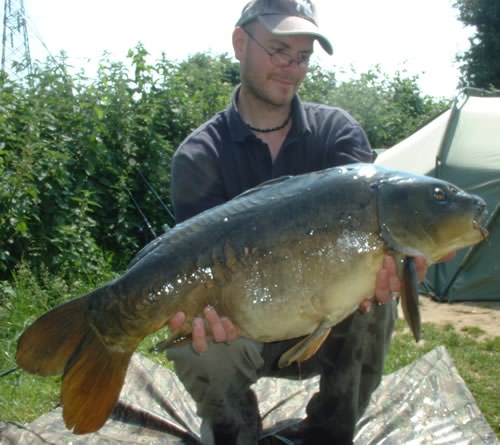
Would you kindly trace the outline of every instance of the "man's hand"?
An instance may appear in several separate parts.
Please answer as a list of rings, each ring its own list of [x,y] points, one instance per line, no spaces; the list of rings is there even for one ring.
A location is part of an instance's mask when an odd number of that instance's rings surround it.
[[[369,312],[374,301],[380,304],[384,304],[392,300],[394,294],[400,293],[401,287],[401,282],[397,274],[397,267],[394,260],[391,256],[385,255],[382,267],[377,274],[375,294],[373,298],[367,298],[360,303],[359,308],[362,312]],[[415,262],[417,273],[418,282],[424,281],[426,275],[428,266],[425,257],[415,257]],[[451,252],[440,260],[441,263],[449,260],[455,256],[455,252]]]
[[[204,310],[204,317],[196,317],[192,323],[192,344],[195,351],[200,352],[205,352],[208,348],[208,343],[209,339],[215,342],[230,342],[236,340],[239,336],[238,330],[228,318],[219,316],[213,307],[207,306]],[[169,329],[174,332],[180,329],[184,323],[186,318],[184,312],[178,312],[168,322]]]

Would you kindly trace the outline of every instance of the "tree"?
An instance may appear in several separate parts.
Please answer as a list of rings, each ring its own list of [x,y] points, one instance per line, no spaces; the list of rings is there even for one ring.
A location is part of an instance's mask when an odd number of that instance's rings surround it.
[[[476,29],[476,33],[470,40],[471,45],[469,50],[461,55],[457,56],[457,60],[462,62],[461,71],[461,78],[460,82],[461,86],[469,86],[488,89],[495,88],[500,88],[500,46],[500,2],[497,0],[456,0],[453,6],[459,10],[459,18],[466,26],[474,26]]]

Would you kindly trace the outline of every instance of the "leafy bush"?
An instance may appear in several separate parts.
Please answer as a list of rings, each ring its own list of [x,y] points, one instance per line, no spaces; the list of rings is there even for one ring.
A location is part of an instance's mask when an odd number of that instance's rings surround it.
[[[396,73],[391,79],[376,67],[364,73],[359,74],[353,70],[350,75],[348,80],[340,83],[336,81],[335,75],[313,67],[312,74],[304,83],[302,90],[302,96],[307,99],[341,107],[353,115],[360,123],[365,130],[372,146],[376,148],[388,148],[405,138],[446,109],[449,105],[446,100],[433,98],[422,93],[418,85],[418,76],[405,76],[401,73]]]
[[[35,274],[46,269],[64,277],[96,274],[100,268],[122,269],[138,249],[173,223],[169,198],[170,160],[175,148],[194,129],[214,114],[227,106],[231,94],[239,79],[239,66],[226,55],[197,54],[177,64],[164,58],[149,64],[147,51],[139,45],[129,52],[130,67],[103,58],[94,80],[87,79],[82,72],[71,76],[63,56],[35,66],[31,78],[25,83],[16,82],[0,74],[0,231],[0,278],[7,278],[22,260],[28,261]],[[303,99],[341,106],[351,112],[364,127],[374,147],[390,146],[409,134],[444,107],[444,103],[423,96],[417,86],[417,78],[406,78],[399,74],[391,80],[376,69],[341,83],[336,82],[335,73],[313,66],[301,92]]]
[[[169,200],[170,159],[176,145],[191,131],[203,121],[226,105],[233,88],[234,65],[226,56],[214,57],[199,55],[177,65],[164,59],[153,65],[146,63],[147,51],[139,46],[129,53],[133,69],[131,74],[124,64],[103,60],[95,80],[91,81],[82,75],[70,76],[64,61],[48,60],[44,66],[36,66],[30,82],[24,84],[16,83],[5,77],[0,78],[0,223],[3,229],[0,235],[0,272],[6,278],[22,258],[29,259],[35,270],[45,267],[68,275],[81,273],[92,274],[110,260],[115,268],[122,268],[134,252],[172,223]]]

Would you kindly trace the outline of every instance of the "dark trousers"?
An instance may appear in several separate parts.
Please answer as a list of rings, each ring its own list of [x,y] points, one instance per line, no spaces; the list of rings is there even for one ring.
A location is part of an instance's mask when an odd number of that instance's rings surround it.
[[[299,366],[295,364],[282,369],[277,368],[278,360],[283,353],[296,343],[297,339],[263,344],[244,338],[230,344],[210,344],[208,352],[198,354],[188,345],[169,350],[168,357],[173,360],[176,372],[197,404],[199,415],[211,425],[233,425],[236,430],[244,430],[249,423],[254,424],[250,417],[259,415],[256,405],[252,414],[245,404],[250,386],[259,378],[264,376],[295,379],[303,379],[320,374],[319,391],[312,398],[307,407],[308,424],[321,436],[335,444],[336,438],[353,438],[356,423],[368,405],[371,395],[381,381],[385,356],[388,350],[396,316],[395,302],[380,306],[374,305],[369,313],[363,314],[357,312],[333,328],[326,341],[314,356]]]

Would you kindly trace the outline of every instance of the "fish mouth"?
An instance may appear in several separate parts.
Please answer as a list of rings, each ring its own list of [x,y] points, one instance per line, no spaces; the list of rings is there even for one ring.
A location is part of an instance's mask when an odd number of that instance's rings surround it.
[[[482,240],[486,240],[489,234],[488,230],[482,225],[481,220],[484,218],[478,219],[474,218],[472,222],[473,226],[474,229],[479,231],[481,235],[482,239]]]
[[[476,213],[472,220],[472,224],[474,229],[480,232],[483,241],[488,237],[489,233],[485,226],[487,221],[487,217],[488,211],[486,208],[486,203],[481,199],[479,199],[477,205],[476,209]]]

